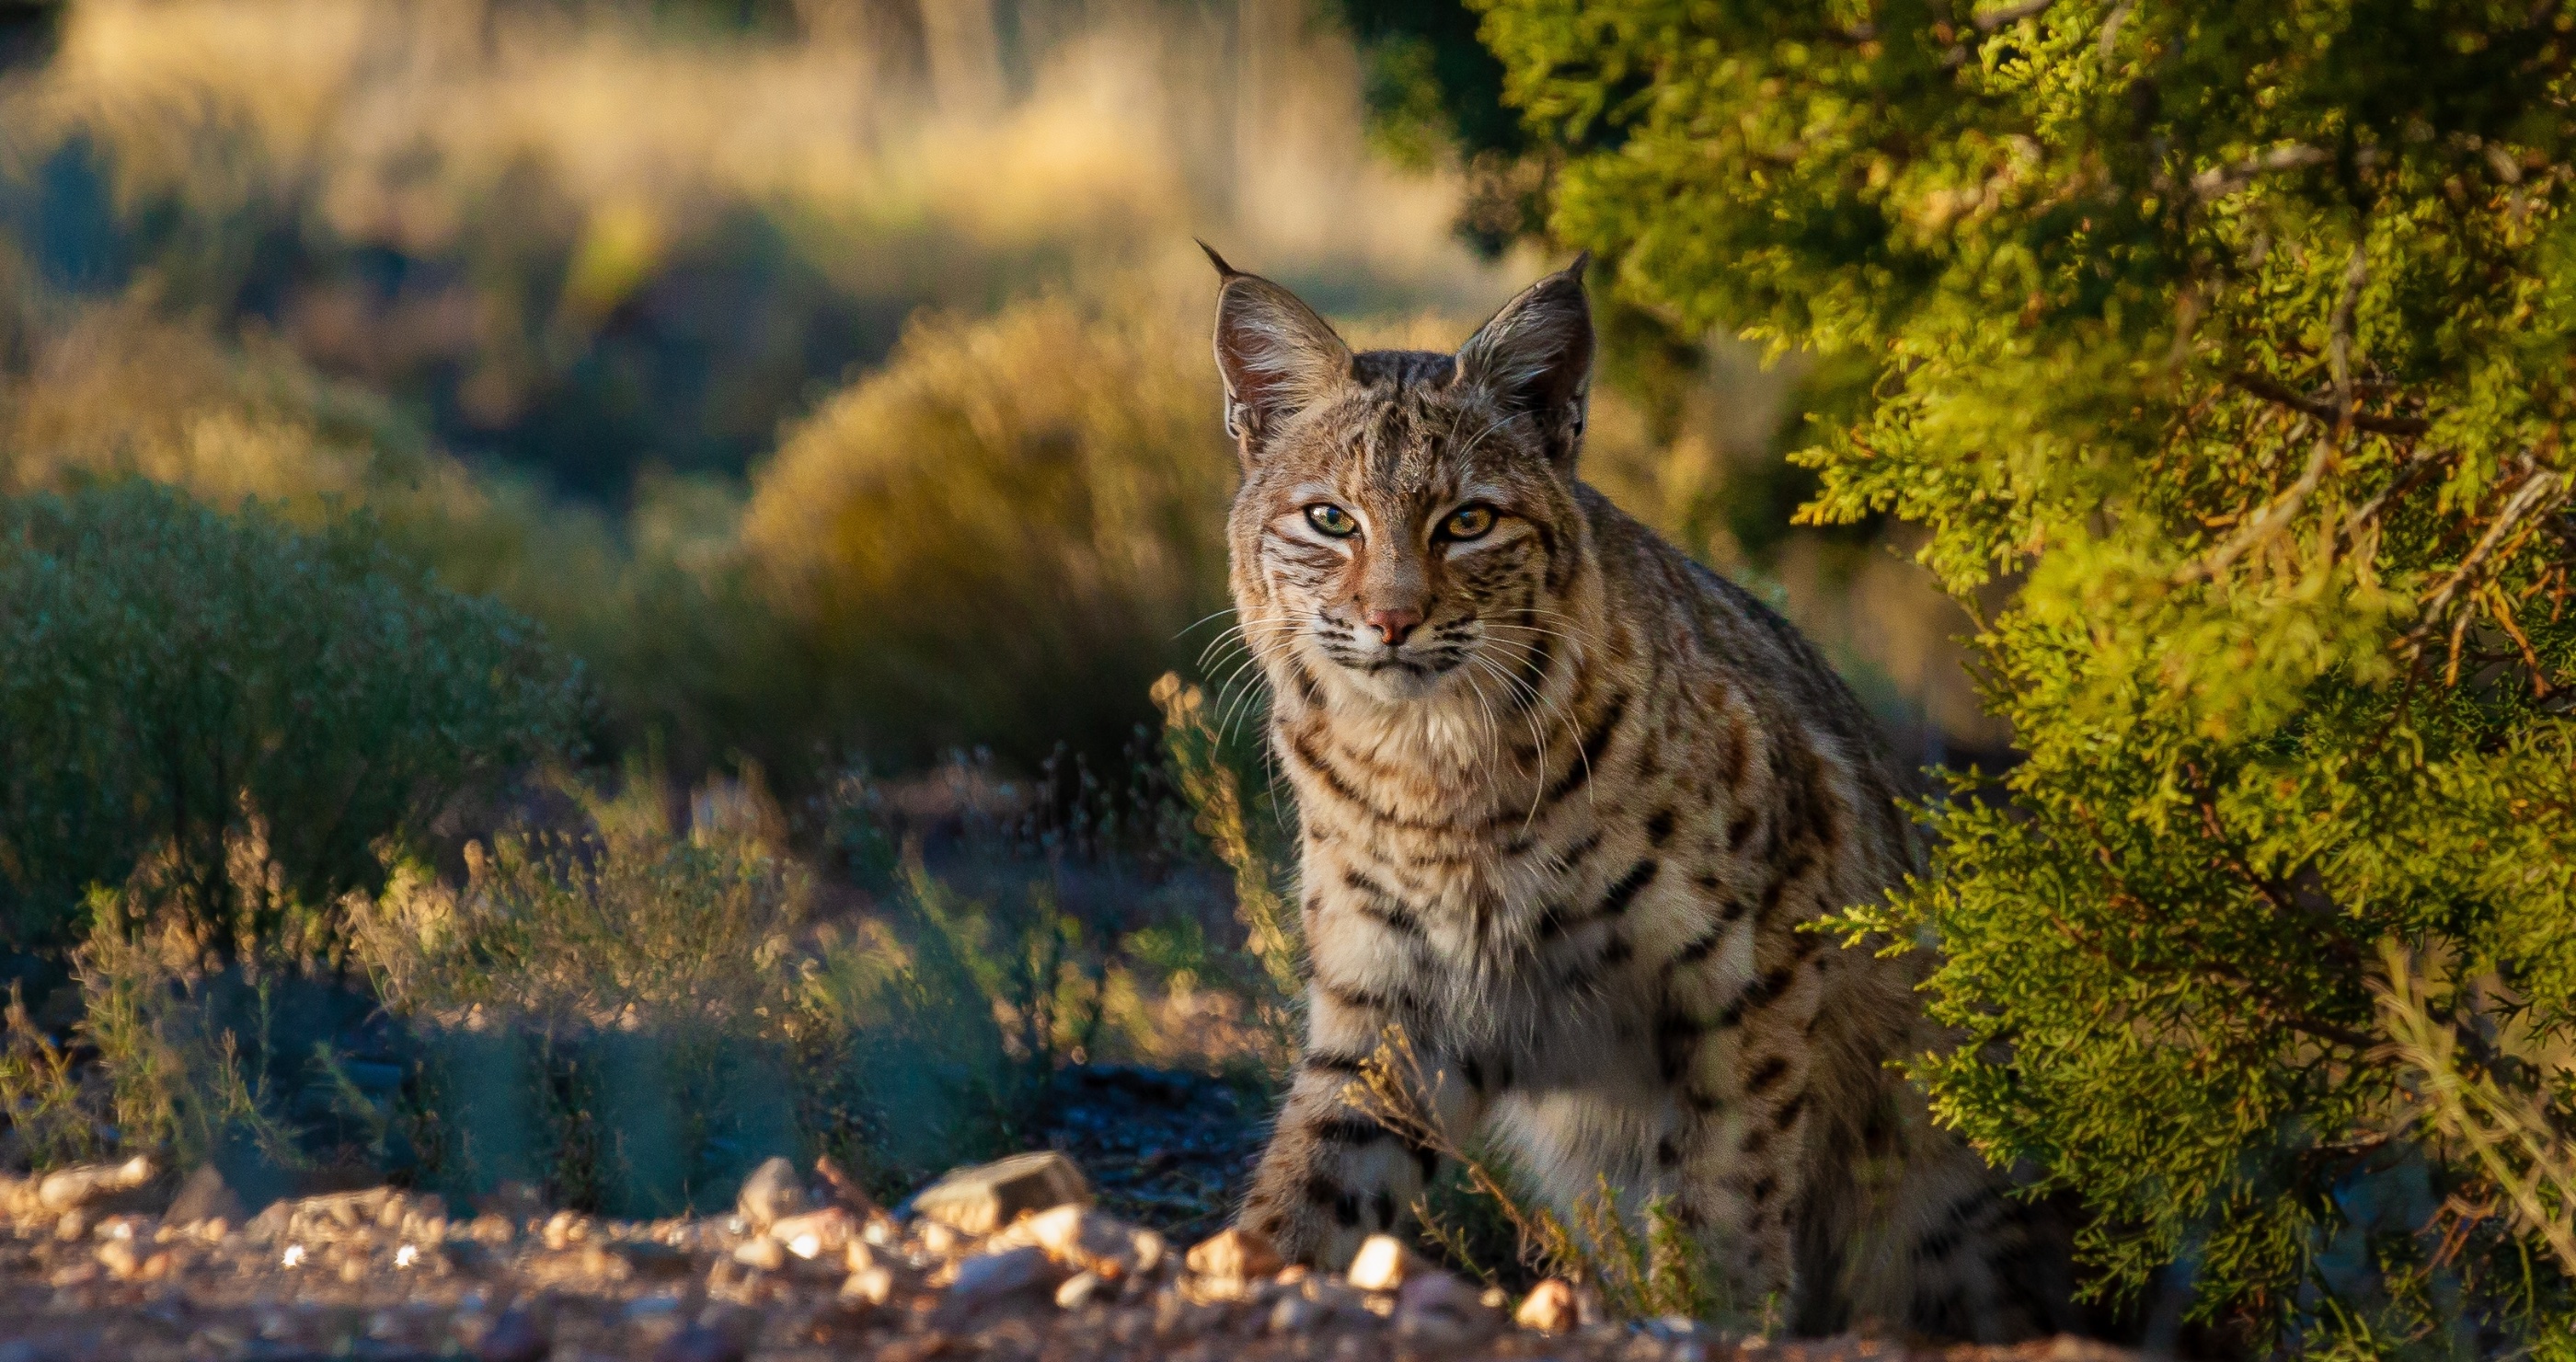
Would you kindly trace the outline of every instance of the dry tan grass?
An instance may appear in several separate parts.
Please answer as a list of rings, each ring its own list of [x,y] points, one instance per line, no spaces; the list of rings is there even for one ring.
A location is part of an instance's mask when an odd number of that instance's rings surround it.
[[[580,18],[468,0],[85,0],[72,8],[57,61],[9,107],[22,151],[78,129],[110,144],[123,193],[176,193],[213,217],[255,216],[305,194],[338,234],[434,255],[510,206],[510,186],[528,176],[581,207],[589,223],[566,303],[596,307],[668,245],[736,202],[774,208],[818,234],[847,272],[932,272],[971,245],[1001,250],[1070,243],[1127,258],[1177,257],[1192,230],[1217,234],[1274,268],[1337,268],[1477,296],[1493,276],[1447,235],[1459,191],[1451,179],[1401,173],[1368,157],[1362,133],[1357,58],[1285,0],[1243,5],[1240,41],[1219,23],[1175,24],[1153,5],[1028,6],[1034,67],[1022,92],[1006,88],[1000,38],[989,31],[944,34],[925,85],[892,75],[887,54],[866,29],[820,25],[804,40],[681,41],[595,10]],[[909,242],[912,249],[848,250],[846,242]]]

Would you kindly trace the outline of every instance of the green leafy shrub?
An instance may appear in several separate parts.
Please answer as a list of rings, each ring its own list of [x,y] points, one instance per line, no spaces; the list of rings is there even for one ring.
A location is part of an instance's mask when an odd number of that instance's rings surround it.
[[[2567,1086],[2482,1044],[2474,998],[2505,999],[2523,1028],[2557,1038],[2576,1026],[2575,612],[2570,607],[2576,158],[2576,15],[2561,4],[2278,3],[1742,6],[1655,0],[1483,0],[1484,31],[1533,125],[1568,149],[1554,226],[1600,250],[1620,289],[1683,317],[1874,370],[1873,400],[1804,457],[1824,478],[1811,516],[1837,522],[1890,511],[1923,527],[1921,559],[1979,618],[1985,690],[2029,760],[1928,813],[1940,846],[1930,877],[1847,921],[1880,942],[1942,941],[1934,1007],[1967,1042],[1917,1065],[1946,1121],[2094,1208],[2082,1246],[2099,1288],[2124,1294],[2159,1278],[2247,1338],[2325,1347],[2569,1346],[2576,1292],[2491,1166],[2420,1121],[2390,1060],[2382,941],[2449,963],[2418,1010],[2459,1037],[2458,1058],[2554,1131],[2576,1127]]]
[[[175,906],[201,916],[227,943],[252,941],[375,877],[379,842],[418,833],[453,795],[571,745],[579,712],[577,672],[504,609],[442,590],[381,545],[363,518],[299,532],[254,506],[229,517],[148,482],[127,482],[0,503],[0,918],[21,942],[61,941],[89,885],[121,883],[146,856],[166,857]],[[227,840],[264,817],[266,843],[282,877],[275,893],[244,900],[226,889]]]

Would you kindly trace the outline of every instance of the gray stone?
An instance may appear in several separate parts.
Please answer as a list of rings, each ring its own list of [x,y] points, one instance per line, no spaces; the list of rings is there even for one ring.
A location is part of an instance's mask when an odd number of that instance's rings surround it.
[[[1036,1213],[1064,1204],[1090,1205],[1092,1198],[1079,1169],[1061,1153],[1047,1151],[1010,1157],[993,1163],[953,1170],[912,1198],[913,1213],[973,1236],[990,1233],[1008,1224],[1023,1213]]]
[[[218,1218],[238,1226],[250,1219],[251,1211],[244,1199],[214,1163],[200,1164],[185,1180],[164,1215],[165,1222],[177,1226],[191,1225]]]
[[[1029,1246],[969,1257],[961,1262],[949,1292],[950,1303],[965,1304],[979,1302],[1054,1283],[1059,1273],[1043,1250]]]

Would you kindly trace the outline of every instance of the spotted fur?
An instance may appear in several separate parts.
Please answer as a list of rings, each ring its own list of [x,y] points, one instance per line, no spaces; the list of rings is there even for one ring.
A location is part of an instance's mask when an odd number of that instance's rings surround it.
[[[1740,1307],[1783,1306],[1805,1332],[1874,1321],[1944,1336],[2007,1339],[2057,1325],[2065,1307],[2057,1255],[1979,1159],[1928,1122],[1922,1102],[1886,1065],[1937,1041],[1917,1002],[1918,960],[1844,949],[1799,925],[1883,892],[1912,862],[1898,778],[1860,705],[1805,639],[1742,589],[1688,559],[1576,479],[1593,339],[1579,263],[1516,297],[1454,354],[1352,351],[1290,292],[1222,263],[1217,351],[1244,476],[1228,525],[1237,618],[1273,689],[1269,741],[1298,798],[1310,1018],[1308,1045],[1241,1218],[1299,1261],[1338,1267],[1368,1233],[1398,1228],[1439,1161],[1351,1103],[1353,1077],[1394,1026],[1424,1059],[1420,1104],[1452,1139],[1493,1139],[1561,1210],[1610,1185],[1630,1209],[1660,1195],[1700,1237]]]

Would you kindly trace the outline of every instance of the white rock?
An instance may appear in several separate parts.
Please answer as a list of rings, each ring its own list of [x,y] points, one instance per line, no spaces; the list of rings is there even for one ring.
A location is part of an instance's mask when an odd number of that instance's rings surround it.
[[[1046,1253],[1034,1245],[972,1256],[962,1261],[949,1288],[950,1303],[976,1302],[1026,1290],[1053,1280],[1055,1271]]]
[[[1377,1233],[1364,1241],[1349,1267],[1346,1277],[1351,1286],[1368,1291],[1393,1291],[1402,1287],[1408,1275],[1409,1255],[1404,1245],[1392,1236]]]
[[[139,1155],[121,1164],[87,1164],[59,1170],[44,1176],[36,1187],[37,1202],[44,1211],[61,1213],[108,1195],[141,1187],[152,1179],[156,1170],[150,1157]]]
[[[1267,1238],[1255,1231],[1234,1226],[1192,1247],[1185,1257],[1185,1265],[1193,1273],[1220,1281],[1240,1284],[1273,1275],[1285,1265]]]

